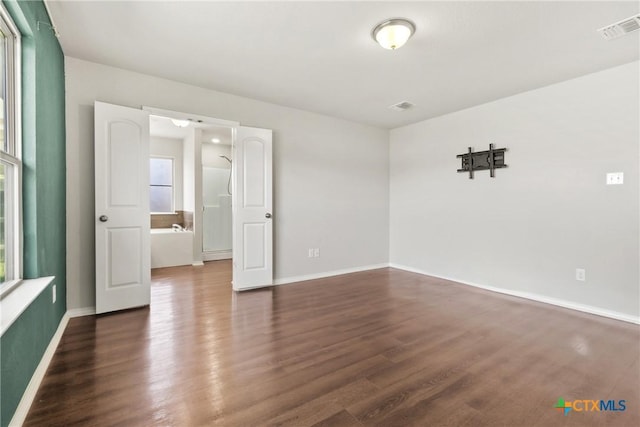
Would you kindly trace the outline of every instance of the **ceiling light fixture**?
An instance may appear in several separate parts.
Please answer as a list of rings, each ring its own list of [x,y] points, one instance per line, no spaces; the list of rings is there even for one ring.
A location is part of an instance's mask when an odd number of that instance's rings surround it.
[[[394,19],[389,19],[377,25],[372,32],[372,36],[376,42],[386,49],[394,50],[404,45],[415,32],[415,25],[409,20],[402,18],[392,18]]]
[[[215,144],[218,144],[222,141],[218,138],[211,138],[211,142]]]
[[[176,126],[182,128],[187,127],[189,124],[189,120],[173,119],[171,119],[172,123]]]

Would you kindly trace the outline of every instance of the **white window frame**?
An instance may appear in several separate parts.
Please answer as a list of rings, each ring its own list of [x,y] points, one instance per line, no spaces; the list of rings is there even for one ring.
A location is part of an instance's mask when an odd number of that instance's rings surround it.
[[[172,177],[171,190],[171,210],[166,212],[162,211],[153,211],[149,214],[156,215],[160,215],[175,214],[175,194],[176,196],[175,185],[176,182],[175,177],[175,165],[176,161],[174,157],[170,156],[155,155],[151,155],[149,159],[166,159],[171,160],[171,173]],[[149,188],[155,186],[150,183],[149,182]]]
[[[5,119],[7,151],[0,147],[0,157],[3,161],[12,165],[14,170],[12,177],[8,182],[6,200],[14,199],[10,209],[6,209],[5,218],[10,226],[6,231],[5,240],[11,244],[12,249],[10,254],[5,246],[5,257],[7,261],[5,282],[0,284],[0,299],[16,287],[22,281],[22,249],[23,245],[22,222],[22,166],[21,157],[22,153],[21,134],[21,63],[20,59],[21,47],[21,34],[3,4],[0,4],[0,28],[5,36],[6,42],[6,82],[5,95],[6,115]]]

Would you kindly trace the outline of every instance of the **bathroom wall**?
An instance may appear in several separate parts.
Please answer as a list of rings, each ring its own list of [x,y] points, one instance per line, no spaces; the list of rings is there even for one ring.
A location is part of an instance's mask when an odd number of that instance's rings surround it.
[[[202,217],[202,198],[201,194],[202,190],[202,169],[201,164],[202,160],[201,141],[202,132],[200,129],[190,128],[188,133],[183,142],[184,199],[184,226],[188,229],[194,231],[193,246],[193,264],[202,264],[202,258],[201,251],[202,245],[201,225]]]
[[[202,143],[202,162],[203,166],[219,168],[228,169],[230,166],[229,162],[223,158],[220,157],[220,155],[224,155],[231,159],[232,159],[232,153],[231,146],[227,145],[208,143]]]
[[[185,222],[185,211],[177,211],[173,214],[151,214],[150,223],[150,228],[154,229],[167,228],[171,228],[175,224],[181,225],[182,227],[186,227]]]

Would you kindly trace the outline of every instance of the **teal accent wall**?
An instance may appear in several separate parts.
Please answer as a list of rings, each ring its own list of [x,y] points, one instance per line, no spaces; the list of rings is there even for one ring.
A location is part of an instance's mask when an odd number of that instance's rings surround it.
[[[3,0],[4,5],[22,34],[22,154],[23,166],[23,224],[24,238],[23,269],[25,278],[56,276],[55,280],[25,311],[0,338],[0,426],[7,426],[10,421],[32,375],[66,311],[66,180],[64,54],[51,28],[47,12],[42,1]],[[57,303],[51,304],[52,287],[56,283]]]

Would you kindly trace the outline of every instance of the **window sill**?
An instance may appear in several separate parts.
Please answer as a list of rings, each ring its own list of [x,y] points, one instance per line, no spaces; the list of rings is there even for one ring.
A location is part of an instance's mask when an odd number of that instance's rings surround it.
[[[16,280],[8,281],[1,284],[0,287],[0,301],[14,289],[22,283],[22,279],[18,279]]]
[[[40,278],[27,280],[23,280],[18,286],[0,300],[1,325],[0,332],[0,336],[4,334],[26,309],[48,286],[54,280],[54,276]]]

